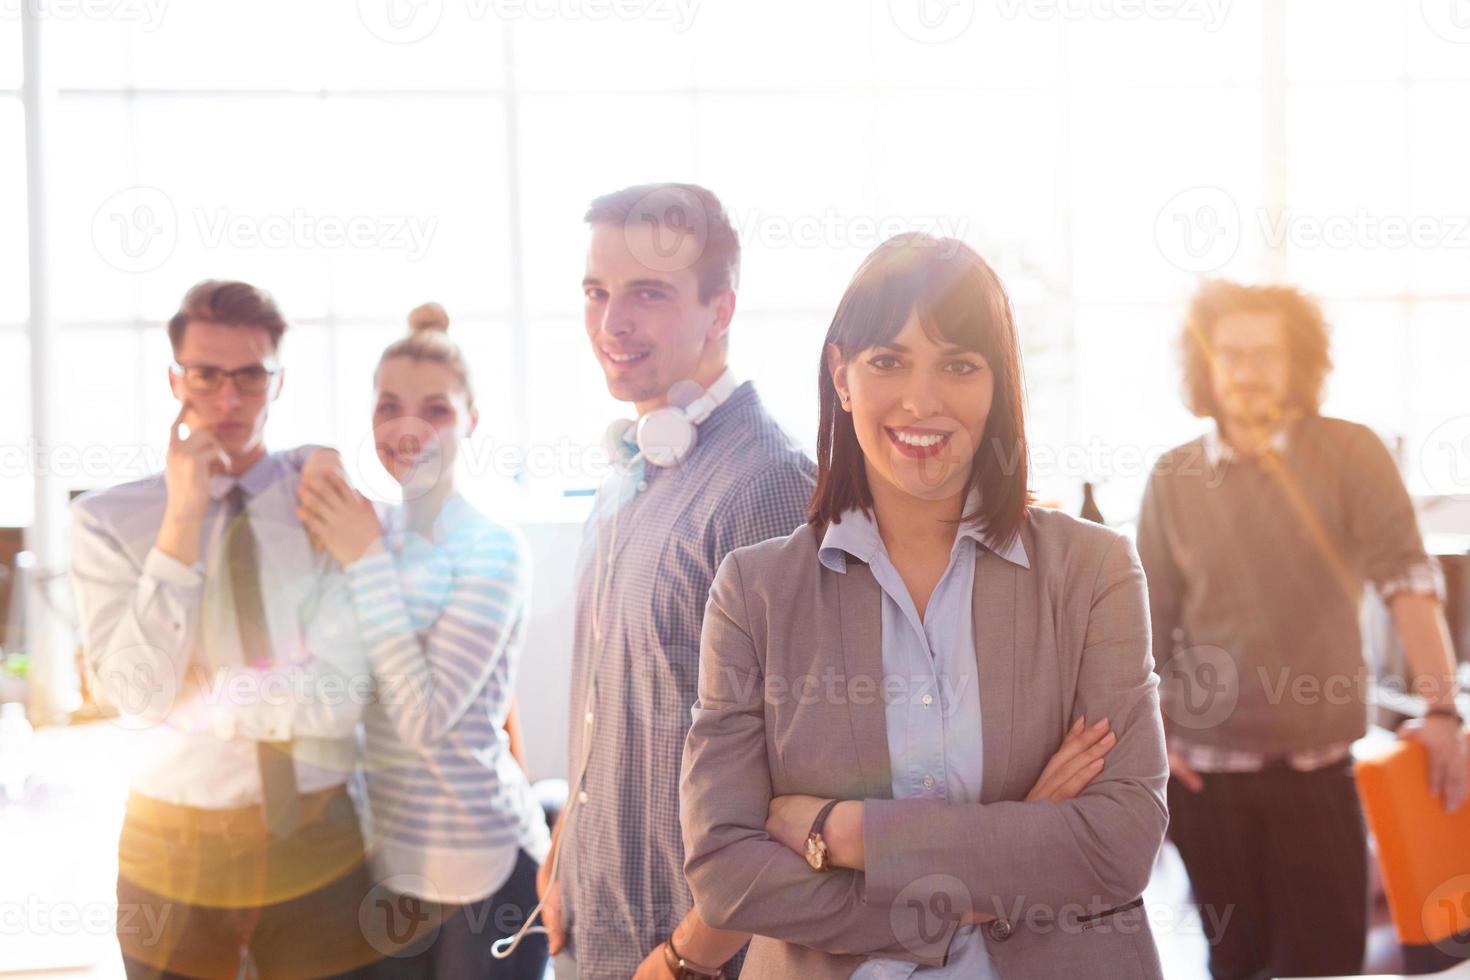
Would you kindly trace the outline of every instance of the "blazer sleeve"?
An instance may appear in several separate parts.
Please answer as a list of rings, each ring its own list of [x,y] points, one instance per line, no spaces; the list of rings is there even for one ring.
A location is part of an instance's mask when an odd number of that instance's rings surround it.
[[[1167,766],[1150,642],[1149,614],[1143,572],[1131,542],[1120,534],[1109,546],[1092,587],[1073,716],[1108,717],[1118,741],[1107,756],[1104,769],[1076,798],[1061,803],[1008,801],[955,805],[919,800],[866,800],[864,827],[869,901],[889,901],[908,883],[925,874],[952,874],[965,883],[978,910],[1017,920],[1032,914],[1060,917],[1066,908],[1102,911],[1138,898],[1146,884],[1165,831]]]
[[[749,629],[738,555],[732,552],[721,564],[712,587],[703,622],[698,696],[684,750],[680,805],[688,884],[703,919],[716,928],[752,933],[832,953],[880,956],[930,965],[942,964],[957,926],[944,922],[936,932],[921,929],[920,916],[891,914],[888,902],[872,902],[861,873],[843,869],[816,873],[795,853],[769,836],[764,829],[772,793],[763,708],[764,678],[760,659]]]

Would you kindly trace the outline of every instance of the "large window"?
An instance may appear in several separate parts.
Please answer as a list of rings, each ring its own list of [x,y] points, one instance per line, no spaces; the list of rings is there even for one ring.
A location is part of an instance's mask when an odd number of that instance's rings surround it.
[[[30,467],[26,459],[30,430],[29,344],[23,328],[29,315],[24,117],[19,93],[22,81],[20,24],[17,19],[0,17],[0,448],[0,526],[15,526],[29,519],[31,504]]]
[[[1107,517],[1131,517],[1152,455],[1203,427],[1181,407],[1174,344],[1184,300],[1202,274],[1291,279],[1324,297],[1337,330],[1330,410],[1369,423],[1413,452],[1457,411],[1470,310],[1470,130],[1458,124],[1470,99],[1470,32],[1434,3],[1322,0],[1139,5],[1028,0],[921,7],[918,0],[681,0],[623,3],[445,0],[304,4],[288,0],[116,0],[110,5],[45,5],[43,65],[59,94],[47,104],[52,306],[66,389],[55,401],[57,439],[73,446],[161,448],[170,417],[162,324],[187,286],[204,277],[242,277],[274,291],[291,318],[286,388],[271,425],[275,444],[321,439],[358,452],[366,432],[371,365],[416,303],[442,301],[473,361],[483,421],[469,460],[484,491],[518,477],[505,497],[528,507],[595,484],[590,447],[621,408],[608,397],[580,327],[581,212],[593,194],[645,179],[695,179],[721,194],[740,227],[746,256],[731,358],[793,434],[812,445],[819,341],[849,275],[879,238],[905,227],[956,235],[991,257],[1011,288],[1024,336],[1039,496],[1076,509],[1080,481],[1094,479]],[[24,171],[17,24],[11,12],[0,27],[0,440],[24,445],[29,429]],[[27,481],[4,481],[0,524],[31,519]],[[120,462],[66,477],[77,489],[136,476]],[[1442,474],[1405,458],[1411,486],[1428,491]],[[1421,244],[1394,244],[1397,224],[1421,228]]]
[[[1470,492],[1470,475],[1454,469],[1470,456],[1465,370],[1470,352],[1470,183],[1470,131],[1463,123],[1470,100],[1470,25],[1461,5],[1433,0],[1406,5],[1352,3],[1344,37],[1343,4],[1297,0],[1289,7],[1286,180],[1293,218],[1287,225],[1287,275],[1325,297],[1336,328],[1334,351],[1336,367],[1327,408],[1368,423],[1399,445],[1410,488],[1421,493]],[[1442,453],[1451,435],[1461,442],[1458,455]],[[1312,43],[1333,31],[1341,43]]]

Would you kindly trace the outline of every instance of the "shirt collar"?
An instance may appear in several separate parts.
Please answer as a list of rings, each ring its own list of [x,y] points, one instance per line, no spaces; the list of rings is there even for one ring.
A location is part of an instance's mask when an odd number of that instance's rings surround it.
[[[238,477],[222,474],[211,477],[210,484],[210,496],[212,500],[219,500],[226,496],[235,485],[240,485],[249,497],[254,497],[274,482],[281,475],[281,461],[278,455],[271,453],[266,453],[243,474]]]
[[[741,409],[750,404],[759,402],[753,382],[748,380],[739,385],[721,404],[717,406],[703,422],[699,423],[699,431],[701,438],[722,428],[726,419],[738,414]]]
[[[1203,435],[1203,447],[1207,462],[1212,466],[1218,466],[1223,462],[1232,462],[1239,458],[1239,452],[1222,436],[1218,423]],[[1284,454],[1288,446],[1291,422],[1280,427],[1267,444],[1267,448],[1279,455]]]
[[[829,524],[826,529],[818,553],[819,559],[828,569],[845,574],[848,555],[869,564],[879,553],[886,553],[876,524],[870,515],[861,508],[854,508],[842,513],[840,520]],[[963,522],[956,533],[956,547],[961,540],[969,539],[995,553],[1002,558],[1024,568],[1029,568],[1029,558],[1018,533],[1005,548],[997,549],[987,535],[970,522]],[[979,503],[978,490],[972,490],[966,502],[965,512],[972,511]]]

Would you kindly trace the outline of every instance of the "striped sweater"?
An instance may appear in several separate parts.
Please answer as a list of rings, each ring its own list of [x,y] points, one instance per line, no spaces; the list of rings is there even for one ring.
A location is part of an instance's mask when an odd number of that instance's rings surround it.
[[[456,493],[445,501],[434,529],[435,543],[403,530],[403,509],[393,507],[383,514],[385,548],[372,551],[346,569],[360,631],[374,675],[378,698],[364,714],[366,783],[372,817],[374,850],[390,859],[374,866],[380,872],[440,876],[452,880],[428,882],[426,898],[466,902],[492,893],[508,873],[520,848],[542,861],[550,841],[544,819],[524,772],[511,756],[503,728],[513,691],[528,605],[529,557],[520,535],[485,518]],[[405,887],[396,890],[420,893],[422,888]]]

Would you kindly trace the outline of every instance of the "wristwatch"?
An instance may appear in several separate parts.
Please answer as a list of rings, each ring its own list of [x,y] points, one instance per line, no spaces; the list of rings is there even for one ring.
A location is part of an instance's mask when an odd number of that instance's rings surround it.
[[[672,935],[663,944],[663,952],[665,963],[675,980],[724,980],[723,968],[717,968],[712,972],[683,958],[674,945]]]
[[[839,801],[834,799],[828,801],[818,813],[805,842],[805,857],[809,865],[817,872],[831,869],[828,846],[821,834],[821,830],[828,815]]]

